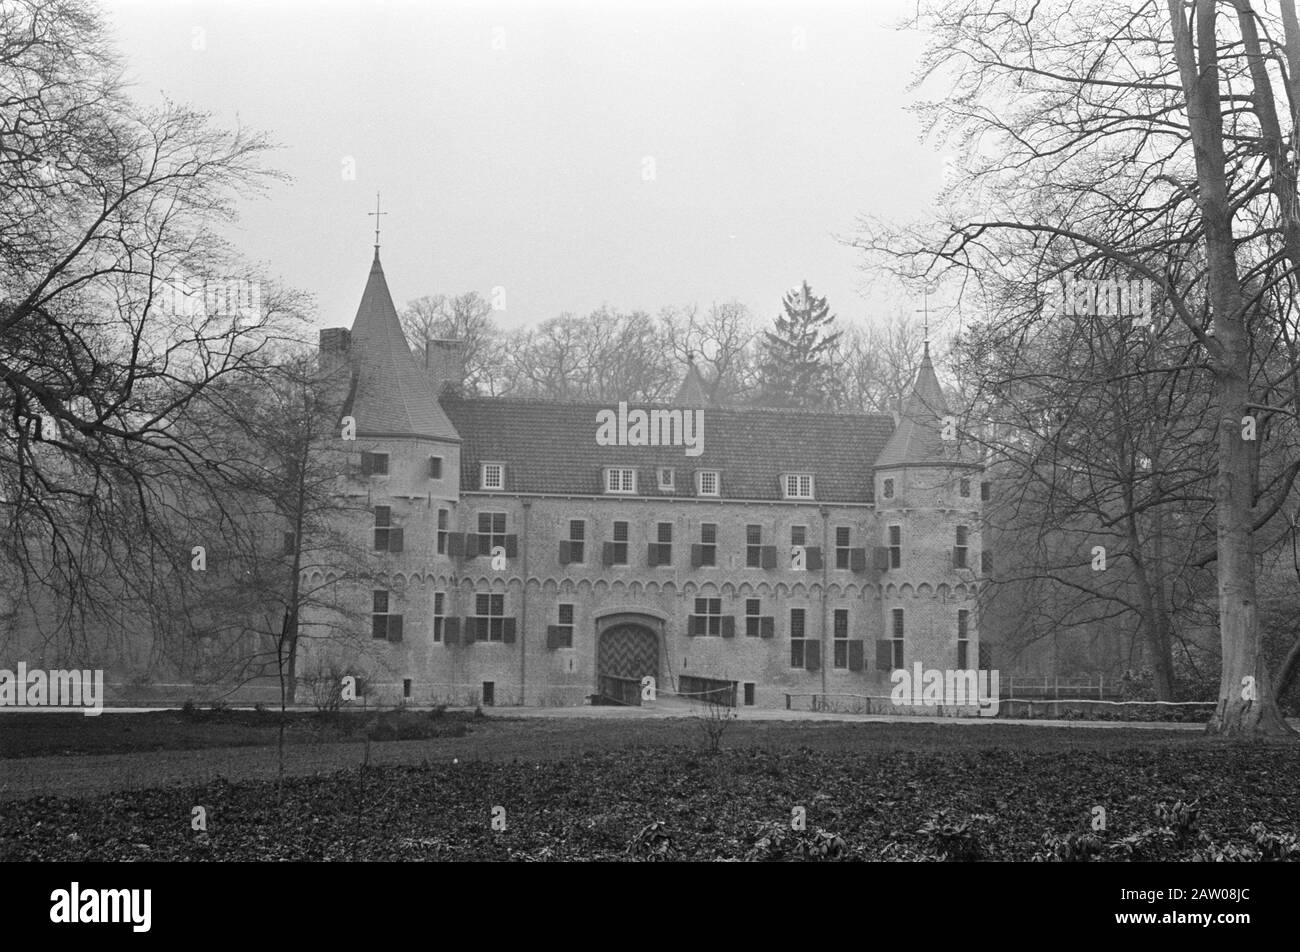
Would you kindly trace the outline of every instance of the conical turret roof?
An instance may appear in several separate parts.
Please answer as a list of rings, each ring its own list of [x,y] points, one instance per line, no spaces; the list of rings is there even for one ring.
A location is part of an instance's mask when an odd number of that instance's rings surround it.
[[[949,415],[949,410],[929,353],[927,344],[917,376],[895,429],[876,463],[877,467],[913,464],[947,464],[972,462],[962,456],[959,439],[943,440],[944,418]]]

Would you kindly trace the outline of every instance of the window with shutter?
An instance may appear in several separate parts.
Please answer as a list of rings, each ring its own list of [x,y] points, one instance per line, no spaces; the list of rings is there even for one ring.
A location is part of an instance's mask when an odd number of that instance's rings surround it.
[[[867,551],[863,548],[853,548],[850,553],[850,570],[856,573],[865,573],[867,564]]]
[[[820,666],[820,643],[814,640],[807,640],[805,646],[805,669],[811,672],[819,670]]]
[[[502,619],[502,641],[506,644],[514,644],[516,640],[517,620],[515,617],[506,617]]]
[[[807,572],[820,571],[823,567],[822,552],[821,547],[815,546],[809,546],[805,548],[805,565]]]
[[[837,570],[848,570],[851,566],[852,553],[851,544],[851,527],[845,526],[840,526],[835,528],[835,566]]]
[[[449,617],[445,619],[443,628],[444,632],[444,640],[447,645],[454,645],[460,643],[461,627],[461,619],[458,617]]]
[[[762,526],[757,524],[747,524],[746,529],[746,567],[763,567]]]
[[[876,571],[888,571],[890,563],[890,552],[889,547],[874,547],[874,559],[873,566]]]
[[[572,560],[569,541],[562,539],[559,543],[559,560],[560,564],[565,565],[570,564]]]
[[[764,616],[760,618],[760,636],[763,638],[774,638],[775,632],[775,620],[774,616]]]
[[[857,672],[864,670],[864,642],[859,638],[848,643],[848,664],[849,670]]]
[[[547,648],[553,650],[560,647],[560,626],[556,625],[547,625]]]
[[[762,562],[762,568],[767,569],[776,569],[777,561],[776,545],[769,546],[763,546],[761,558]]]
[[[387,638],[389,642],[398,642],[402,641],[403,627],[403,615],[388,615]]]
[[[393,528],[388,531],[388,551],[391,553],[401,553],[404,549],[404,530],[401,528]]]
[[[730,615],[721,617],[721,636],[725,638],[730,638],[735,636],[735,618]]]

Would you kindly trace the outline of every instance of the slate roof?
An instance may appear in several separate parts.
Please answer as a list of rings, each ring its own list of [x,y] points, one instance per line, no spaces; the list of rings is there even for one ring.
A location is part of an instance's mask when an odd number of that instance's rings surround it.
[[[428,377],[411,353],[399,320],[376,249],[368,279],[351,331],[351,352],[354,370],[352,387],[342,414],[356,417],[358,437],[393,436],[413,436],[455,441],[460,438],[439,405]]]
[[[894,428],[891,416],[883,414],[841,414],[798,410],[747,408],[704,408],[703,454],[688,458],[681,446],[601,446],[596,444],[597,412],[618,406],[511,398],[465,397],[445,393],[441,405],[461,436],[462,487],[466,492],[479,490],[481,461],[506,463],[505,492],[604,495],[603,471],[606,466],[636,466],[638,496],[673,498],[695,498],[694,473],[699,468],[721,472],[721,499],[781,500],[780,473],[815,473],[816,502],[873,502],[872,467]],[[663,465],[676,469],[676,492],[660,492],[655,469]],[[651,407],[634,403],[629,409]]]
[[[962,452],[960,440],[942,440],[943,418],[950,413],[928,352],[928,343],[912,389],[893,435],[874,464],[879,467],[913,464],[974,464],[974,460]]]

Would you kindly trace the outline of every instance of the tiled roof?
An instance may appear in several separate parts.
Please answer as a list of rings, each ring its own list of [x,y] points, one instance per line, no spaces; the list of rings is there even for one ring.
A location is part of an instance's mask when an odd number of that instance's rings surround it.
[[[343,414],[356,417],[358,436],[417,436],[457,441],[458,436],[437,401],[428,377],[411,354],[389,291],[377,250],[351,332],[351,350],[356,375]]]
[[[816,501],[867,503],[873,500],[872,466],[888,439],[894,422],[887,414],[837,414],[812,411],[747,408],[704,408],[703,454],[687,457],[682,446],[600,446],[596,441],[598,410],[618,410],[606,404],[561,402],[510,398],[468,398],[447,394],[442,397],[443,408],[461,436],[462,486],[467,491],[479,490],[481,461],[506,463],[505,492],[604,494],[603,471],[606,466],[634,466],[638,471],[638,496],[694,497],[694,472],[699,469],[720,471],[722,498],[781,500],[780,474],[788,472],[815,474]],[[660,492],[655,469],[663,465],[676,469],[676,492]]]
[[[875,464],[880,467],[916,463],[972,463],[963,453],[959,440],[943,440],[942,435],[943,419],[949,412],[942,390],[929,355],[927,346],[917,377],[895,430]]]

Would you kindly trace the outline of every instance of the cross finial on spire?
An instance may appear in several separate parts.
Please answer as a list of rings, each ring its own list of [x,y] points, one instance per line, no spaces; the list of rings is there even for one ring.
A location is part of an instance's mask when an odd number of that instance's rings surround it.
[[[380,211],[380,194],[378,190],[376,193],[376,211],[372,213],[367,214],[376,218],[375,231],[375,250],[377,255],[379,249],[380,221],[380,216],[388,214]]]
[[[928,286],[923,286],[923,309],[917,309],[917,313],[923,313],[923,344],[925,356],[928,356],[929,340],[928,293]]]

